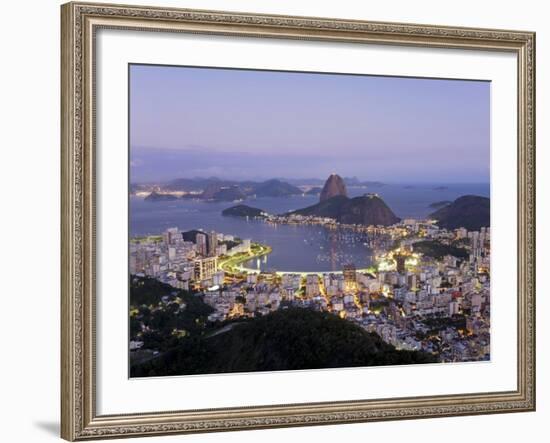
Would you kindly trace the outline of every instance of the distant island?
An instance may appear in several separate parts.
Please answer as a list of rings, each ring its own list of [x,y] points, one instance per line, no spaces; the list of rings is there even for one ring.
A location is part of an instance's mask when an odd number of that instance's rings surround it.
[[[253,207],[248,206],[243,204],[237,205],[226,209],[221,212],[223,216],[243,217],[258,218],[265,218],[267,215],[263,210]]]
[[[451,201],[445,200],[444,201],[440,201],[432,203],[429,206],[429,208],[436,209],[438,209],[448,205],[452,203]]]
[[[448,190],[448,187],[446,186],[436,186],[438,187],[434,187],[433,190],[439,191]]]
[[[430,218],[436,220],[438,225],[443,228],[448,229],[466,228],[468,230],[478,230],[482,227],[490,227],[490,199],[486,197],[471,195],[467,195],[458,198],[448,205],[430,214]]]
[[[144,200],[152,202],[169,201],[173,201],[178,199],[178,197],[172,194],[164,193],[159,193],[155,191],[152,191]]]

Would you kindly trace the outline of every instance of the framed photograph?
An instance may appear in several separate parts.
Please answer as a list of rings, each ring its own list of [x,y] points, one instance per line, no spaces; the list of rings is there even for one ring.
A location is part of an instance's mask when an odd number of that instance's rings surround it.
[[[62,5],[62,438],[74,440],[528,411],[535,410],[535,34],[530,32],[83,3]]]

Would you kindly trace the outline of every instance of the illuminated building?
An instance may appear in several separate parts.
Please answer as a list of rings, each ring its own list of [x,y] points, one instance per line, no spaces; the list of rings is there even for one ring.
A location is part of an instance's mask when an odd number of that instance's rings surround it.
[[[211,256],[216,256],[217,254],[217,250],[218,242],[217,233],[213,231],[208,234],[208,239],[207,243],[208,249],[208,255]]]
[[[194,260],[194,274],[195,280],[200,281],[212,278],[217,270],[217,257],[205,257],[205,258]]]
[[[319,278],[317,274],[309,274],[306,278],[306,296],[309,297],[313,297],[319,294]]]
[[[353,291],[357,289],[357,283],[356,268],[354,264],[348,264],[343,266],[344,283],[344,287],[345,291]]]
[[[207,238],[206,234],[201,233],[197,233],[196,237],[196,241],[197,249],[198,253],[203,256],[206,256],[208,251],[207,248]]]
[[[199,255],[205,256],[212,256],[216,255],[216,251],[218,243],[217,239],[217,235],[214,231],[209,234],[199,230],[191,230],[180,233],[184,241],[185,241],[194,243],[197,247],[197,251]]]
[[[397,268],[396,268],[399,273],[401,273],[405,272],[405,263],[406,257],[405,255],[397,254],[398,255],[394,255],[394,260],[395,258]]]
[[[181,236],[178,227],[173,227],[175,228],[168,228],[165,232],[164,230],[163,237],[164,243],[167,245],[173,245],[179,241],[177,240],[181,240]]]

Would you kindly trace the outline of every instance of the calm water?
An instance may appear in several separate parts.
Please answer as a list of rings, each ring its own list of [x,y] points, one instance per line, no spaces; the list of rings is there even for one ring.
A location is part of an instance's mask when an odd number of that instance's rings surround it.
[[[329,231],[316,226],[295,226],[279,225],[275,226],[259,221],[247,221],[241,218],[225,217],[221,216],[221,211],[236,204],[232,202],[205,202],[186,200],[179,200],[171,202],[149,202],[137,197],[130,197],[130,236],[158,234],[170,227],[177,227],[181,230],[200,229],[219,232],[245,238],[272,246],[273,251],[267,258],[249,263],[251,267],[267,270],[290,271],[328,271],[341,270],[345,263],[354,263],[359,269],[370,264],[370,251],[365,244],[365,238],[359,234]],[[489,184],[479,184],[447,185],[436,184],[432,185],[386,185],[370,189],[348,188],[350,196],[362,195],[366,192],[377,192],[399,218],[422,218],[435,211],[428,206],[435,201],[453,200],[462,195],[471,194],[489,197]],[[249,199],[243,203],[272,213],[280,213],[305,207],[318,202],[318,196],[295,196],[287,198],[267,198]]]

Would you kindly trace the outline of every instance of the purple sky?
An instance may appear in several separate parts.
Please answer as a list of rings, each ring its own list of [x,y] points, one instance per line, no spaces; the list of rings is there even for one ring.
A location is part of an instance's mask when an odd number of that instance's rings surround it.
[[[490,142],[490,82],[306,73],[299,73],[130,65],[130,114],[131,182],[165,180],[178,177],[217,176],[221,178],[246,179],[324,177],[333,172],[362,179],[389,182],[489,182]]]

